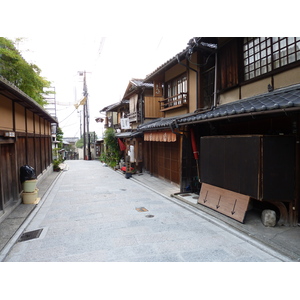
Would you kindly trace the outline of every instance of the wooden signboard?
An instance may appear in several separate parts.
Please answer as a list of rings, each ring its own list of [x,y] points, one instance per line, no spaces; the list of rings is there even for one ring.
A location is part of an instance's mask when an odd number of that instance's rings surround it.
[[[163,91],[162,84],[163,83],[155,81],[154,83],[153,96],[156,97],[161,97],[163,95]]]
[[[234,192],[214,186],[208,184],[202,183],[202,185],[198,201],[198,203],[206,206],[225,215],[238,221],[243,223],[245,215],[249,205],[250,197],[245,195]]]

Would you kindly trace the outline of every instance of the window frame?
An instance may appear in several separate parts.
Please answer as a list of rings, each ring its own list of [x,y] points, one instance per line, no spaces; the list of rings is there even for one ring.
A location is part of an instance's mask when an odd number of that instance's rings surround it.
[[[161,106],[161,107],[160,111],[164,111],[170,109],[183,106],[188,104],[188,74],[185,72],[180,75],[171,79],[171,80],[167,81],[164,86],[166,87],[165,92],[165,97],[163,100],[159,101]]]
[[[296,63],[300,63],[300,37],[252,37],[244,37],[243,42],[243,80],[248,82],[249,81],[273,72]]]
[[[175,97],[177,98],[178,102],[176,101],[174,102],[170,101],[171,106],[174,106],[182,104],[182,98],[184,98],[183,95],[184,93],[188,93],[188,89],[187,76],[186,72],[166,82],[167,92],[166,98],[169,99],[171,99]]]

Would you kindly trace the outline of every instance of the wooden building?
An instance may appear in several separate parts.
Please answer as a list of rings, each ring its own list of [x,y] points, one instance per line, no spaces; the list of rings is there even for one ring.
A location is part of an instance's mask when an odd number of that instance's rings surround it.
[[[180,142],[175,148],[178,163],[170,164],[171,172],[178,172],[177,176],[182,192],[191,190],[200,194],[198,202],[242,222],[250,201],[258,207],[271,208],[278,212],[280,224],[296,226],[299,221],[299,169],[300,153],[299,149],[300,85],[300,38],[289,37],[277,38],[252,38],[195,38],[190,40],[187,48],[147,77],[146,81],[162,87],[161,111],[165,113],[165,119],[158,119],[140,126],[138,130],[144,132],[144,137],[152,133],[152,137],[164,132],[167,134],[171,128]],[[145,154],[153,161],[157,161],[164,149],[160,149]],[[231,200],[225,197],[227,192],[234,192],[242,197]],[[199,157],[191,153],[199,151]],[[170,158],[166,157],[162,160],[168,162]],[[170,149],[165,152],[170,156]],[[186,77],[188,83],[183,85]]]
[[[198,63],[198,56],[192,53],[191,62],[186,59],[187,50],[185,49],[159,67],[153,72],[146,77],[145,82],[153,82],[153,103],[159,103],[160,118],[146,121],[137,128],[144,133],[144,163],[145,169],[155,176],[162,178],[178,185],[182,185],[182,171],[184,167],[182,164],[183,148],[185,141],[183,132],[181,133],[176,124],[176,118],[194,112],[197,107],[197,102],[199,90],[197,84],[198,74],[193,65]]]
[[[121,126],[122,133],[117,134],[117,137],[122,139],[126,147],[125,153],[125,162],[127,157],[129,152],[131,157],[126,160],[131,160],[131,165],[136,171],[140,172],[144,169],[143,152],[144,150],[143,135],[135,130],[139,125],[150,120],[160,117],[162,114],[159,109],[159,104],[153,96],[153,83],[144,83],[143,79],[132,78],[129,82],[123,96],[122,102],[128,102],[128,114],[122,111]]]
[[[20,196],[22,188],[20,180],[20,167],[24,165],[29,165],[34,168],[37,176],[41,176],[48,169],[52,162],[52,127],[56,127],[57,121],[51,116],[38,104],[32,99],[1,76],[0,79],[0,174],[0,221],[17,205],[20,203]]]
[[[199,194],[199,203],[209,207],[242,222],[250,203],[257,207],[274,209],[278,214],[279,224],[296,226],[299,222],[300,210],[299,170],[300,154],[299,146],[300,88],[300,38],[290,37],[277,38],[251,37],[230,38],[206,37],[204,38],[193,38],[187,43],[187,47],[155,70],[145,78],[144,83],[153,83],[153,95],[149,95],[139,102],[132,85],[125,91],[131,93],[127,99],[135,101],[131,107],[136,110],[134,116],[139,117],[139,111],[144,112],[139,121],[131,123],[131,131],[135,130],[143,136],[142,143],[139,139],[139,155],[143,161],[143,169],[153,175],[178,184],[181,193],[190,192]],[[233,200],[227,197],[228,192]],[[128,137],[132,138],[132,132]]]

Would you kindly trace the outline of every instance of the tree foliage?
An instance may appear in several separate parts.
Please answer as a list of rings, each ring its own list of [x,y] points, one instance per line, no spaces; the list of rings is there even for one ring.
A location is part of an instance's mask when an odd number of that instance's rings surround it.
[[[46,104],[43,95],[51,93],[52,92],[45,92],[43,88],[49,88],[51,83],[40,75],[41,71],[37,65],[27,63],[15,46],[14,42],[10,40],[0,36],[0,75],[2,76],[12,83],[42,106]]]
[[[95,132],[90,132],[90,143],[93,144],[95,143],[98,138],[96,132],[94,131]],[[84,144],[84,139],[83,134],[80,139],[76,142],[76,147],[79,148],[83,148]],[[88,140],[88,133],[86,133],[86,144]]]
[[[63,134],[64,134],[61,128],[59,127],[57,127],[56,138],[56,139],[58,142],[58,149],[62,149],[63,147]]]
[[[120,152],[118,143],[116,138],[114,129],[112,128],[108,128],[104,133],[104,143],[106,148],[104,154],[103,152],[100,158],[100,159],[105,162],[108,166],[112,167],[116,166],[120,159]]]

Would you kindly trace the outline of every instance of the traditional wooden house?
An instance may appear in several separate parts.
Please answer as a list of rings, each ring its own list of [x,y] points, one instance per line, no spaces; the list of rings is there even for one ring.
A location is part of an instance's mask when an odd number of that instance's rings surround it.
[[[142,79],[136,79],[132,78],[129,82],[123,97],[123,101],[128,100],[129,104],[129,112],[127,116],[129,120],[131,130],[132,129],[136,129],[138,125],[148,121],[147,120],[158,118],[162,115],[159,109],[159,103],[153,97],[153,83],[144,83]]]
[[[52,158],[52,133],[54,126],[56,129],[57,121],[51,116],[38,104],[24,93],[2,77],[0,77],[0,173],[0,221],[4,219],[21,201],[20,195],[22,190],[20,179],[20,167],[24,165],[29,165],[35,169],[36,175],[40,178],[47,170],[51,170]]]
[[[119,128],[119,118],[120,120],[119,108],[122,107],[123,103],[119,102],[107,106],[101,109],[100,112],[101,113],[105,113],[106,115],[105,119],[104,120],[104,128],[115,128],[115,129]]]
[[[153,83],[144,83],[142,79],[137,79],[133,78],[129,82],[124,94],[122,101],[106,107],[99,112],[106,112],[107,120],[114,115],[113,129],[116,129],[116,137],[120,140],[120,144],[125,146],[126,150],[121,147],[124,154],[123,160],[125,161],[130,150],[130,160],[132,167],[138,171],[142,171],[143,167],[143,144],[142,133],[136,131],[136,129],[140,124],[159,117],[162,115],[159,108],[159,104],[153,96]]]
[[[161,82],[164,98],[161,110],[173,112],[174,107],[178,110],[178,96],[170,99],[169,73],[175,74],[177,69],[178,79],[185,71],[195,77],[195,84],[193,91],[189,81],[187,103],[179,102],[181,106],[186,107],[187,115],[161,120],[141,126],[140,130],[150,134],[166,131],[170,128],[178,131],[182,145],[176,156],[181,163],[169,164],[172,169],[171,173],[180,168],[177,177],[182,192],[186,191],[186,186],[198,178],[201,184],[199,203],[209,207],[239,221],[243,222],[249,203],[260,208],[272,208],[278,212],[278,224],[295,225],[299,222],[299,166],[300,156],[299,145],[300,89],[300,38],[291,37],[253,38],[193,38],[186,50],[180,54],[186,56],[183,62],[178,55],[145,79]],[[190,155],[188,149],[196,152],[196,156]],[[194,92],[194,98],[189,95]],[[179,71],[182,66],[187,67]],[[171,106],[164,106],[170,102]],[[157,164],[161,166],[162,160]]]
[[[123,101],[128,101],[129,105],[129,111],[127,114],[123,112],[123,117],[121,120],[121,128],[123,132],[117,134],[117,137],[122,139],[126,147],[125,154],[130,154],[130,158],[131,166],[138,171],[141,172],[143,168],[143,135],[139,132],[136,131],[137,127],[147,121],[160,117],[161,115],[159,108],[159,104],[153,96],[153,83],[144,83],[142,79],[138,79],[132,78],[129,82],[123,97]]]
[[[187,55],[189,50],[188,47],[168,61],[146,77],[145,82],[150,82],[154,83],[153,94],[154,101],[159,104],[159,108],[161,117],[140,125],[137,130],[144,132],[144,168],[155,176],[162,178],[181,186],[185,189],[189,189],[190,183],[183,178],[183,174],[187,173],[192,177],[190,169],[184,170],[186,165],[182,163],[183,158],[190,155],[190,142],[185,137],[185,133],[180,131],[175,120],[180,116],[184,116],[194,112],[198,107],[198,101],[200,93],[198,84],[199,78],[197,67],[200,63],[198,54],[193,51],[187,60]],[[208,45],[206,50],[209,54],[212,46]],[[188,151],[185,152],[188,147]]]

